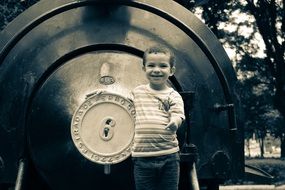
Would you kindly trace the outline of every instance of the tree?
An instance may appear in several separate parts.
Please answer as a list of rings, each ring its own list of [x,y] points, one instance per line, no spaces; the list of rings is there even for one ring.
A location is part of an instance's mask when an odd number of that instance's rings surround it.
[[[267,65],[269,66],[268,73],[269,71],[274,78],[275,95],[274,93],[274,104],[283,117],[284,119],[285,115],[285,53],[285,0],[262,0],[256,1],[250,0],[246,0],[247,3],[244,10],[249,12],[254,16],[258,30],[261,35],[266,47],[265,53],[267,55],[265,60]],[[281,139],[281,157],[285,157],[285,130],[283,125],[283,129],[279,130],[279,134],[275,134]]]
[[[276,119],[276,114],[277,110],[273,108],[273,100],[274,90],[273,79],[267,72],[265,60],[261,58],[253,58],[247,55],[243,57],[243,58],[237,66],[236,65],[237,70],[241,70],[244,75],[240,80],[240,87],[242,90],[240,96],[241,101],[242,99],[242,105],[243,111],[248,114],[243,115],[245,121],[244,125],[246,129],[245,132],[245,139],[251,138],[253,133],[255,134],[258,139],[260,143],[261,158],[264,154],[264,139],[269,131],[273,132],[275,125],[271,122]],[[272,123],[271,125],[268,123]]]
[[[194,9],[195,4],[191,3],[196,1],[178,0],[176,1],[194,11],[198,9],[202,9],[201,16],[209,27],[221,41],[225,48],[234,50],[235,56],[232,58],[233,64],[237,66],[236,69],[242,87],[247,89],[247,95],[242,95],[243,103],[243,108],[252,116],[245,119],[245,131],[249,134],[255,131],[260,131],[260,124],[265,125],[264,130],[268,130],[277,137],[281,138],[281,157],[285,157],[285,128],[284,124],[285,112],[285,35],[285,0],[251,0],[233,1],[211,0],[206,4],[201,7]],[[252,105],[253,100],[256,102],[263,102],[262,110],[258,105]],[[255,89],[265,89],[260,91],[262,95],[256,96]],[[263,43],[264,45],[264,55],[259,56]],[[256,78],[246,78],[250,74]],[[264,135],[263,131],[259,136],[261,139]],[[259,35],[262,41],[258,43]],[[268,101],[263,101],[265,96]],[[261,60],[255,60],[257,56]],[[256,61],[261,64],[256,65]],[[244,18],[241,22],[240,18]]]

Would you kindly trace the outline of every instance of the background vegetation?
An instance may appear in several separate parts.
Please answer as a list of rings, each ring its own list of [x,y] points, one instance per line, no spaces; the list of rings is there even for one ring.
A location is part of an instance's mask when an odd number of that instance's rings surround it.
[[[3,30],[8,23],[10,22],[17,16],[29,7],[35,3],[39,1],[40,0],[0,0],[0,30]]]
[[[260,143],[261,156],[263,157],[264,153],[264,139],[267,133],[268,133],[281,140],[281,157],[285,158],[285,124],[284,120],[285,116],[285,6],[284,8],[285,0],[242,0],[238,1],[210,0],[206,1],[196,0],[175,0],[194,12],[202,18],[228,51],[237,73],[239,81],[239,85],[236,90],[240,93],[241,104],[243,109],[243,126],[245,130],[245,138],[251,138],[254,132]],[[197,6],[201,2],[206,4]]]

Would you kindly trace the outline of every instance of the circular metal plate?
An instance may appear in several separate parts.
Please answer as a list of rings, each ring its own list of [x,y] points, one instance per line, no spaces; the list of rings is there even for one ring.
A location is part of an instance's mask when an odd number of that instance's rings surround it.
[[[133,143],[135,111],[134,107],[131,101],[117,94],[103,92],[90,97],[82,103],[73,115],[71,127],[71,136],[76,147],[83,156],[92,161],[101,164],[113,164],[118,163],[126,159],[131,153],[131,147]]]

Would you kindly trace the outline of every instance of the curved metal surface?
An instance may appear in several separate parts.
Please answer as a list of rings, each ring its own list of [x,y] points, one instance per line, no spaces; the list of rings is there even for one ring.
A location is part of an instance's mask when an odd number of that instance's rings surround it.
[[[218,113],[209,111],[215,103],[224,104],[231,104],[234,98],[232,88],[235,84],[234,72],[227,56],[222,47],[210,30],[187,10],[171,1],[165,1],[163,5],[159,2],[147,0],[142,1],[90,1],[77,2],[67,1],[55,2],[43,1],[26,12],[26,17],[33,18],[32,23],[25,19],[26,24],[21,23],[22,29],[10,31],[19,23],[19,19],[9,25],[1,35],[10,40],[0,40],[0,46],[4,48],[1,53],[0,76],[1,90],[10,88],[0,101],[7,109],[0,111],[5,116],[3,120],[1,130],[5,128],[13,130],[8,140],[18,138],[23,142],[26,131],[23,124],[26,123],[29,130],[30,149],[37,167],[46,179],[55,171],[59,170],[61,166],[55,163],[55,168],[45,168],[43,158],[49,152],[41,151],[45,143],[42,139],[47,139],[48,123],[52,125],[53,131],[57,130],[54,126],[61,127],[49,119],[41,118],[46,121],[39,129],[40,121],[40,110],[45,110],[43,115],[47,116],[51,112],[62,112],[57,121],[62,123],[62,128],[56,133],[51,133],[53,140],[52,147],[57,150],[57,156],[66,157],[70,151],[84,167],[85,176],[93,171],[101,171],[100,167],[91,165],[74,153],[74,147],[70,145],[70,137],[65,136],[65,126],[70,122],[71,116],[83,96],[102,85],[99,81],[101,75],[95,75],[96,85],[92,85],[88,77],[83,80],[85,73],[90,74],[90,70],[83,71],[80,67],[74,65],[73,71],[67,75],[63,72],[69,63],[80,57],[85,60],[84,55],[93,52],[120,52],[135,56],[138,61],[144,49],[153,44],[162,43],[174,51],[177,56],[177,66],[178,70],[171,82],[176,89],[186,91],[195,91],[195,99],[192,118],[193,127],[192,134],[194,143],[198,145],[201,154],[200,165],[207,161],[217,149],[222,147],[230,153],[230,145],[229,128],[236,128],[234,110]],[[113,82],[104,84],[123,94],[135,85],[145,81],[142,76],[137,78],[132,75],[128,78],[128,74]],[[1,147],[0,154],[3,149],[9,153],[3,157],[4,161],[8,158],[17,159],[23,150],[16,148],[10,151]],[[73,92],[67,89],[77,88],[72,85],[78,82],[72,79],[72,74],[82,78],[80,88]],[[113,4],[123,5],[116,8],[104,8],[105,13],[99,11],[106,2],[108,5]],[[20,115],[19,123],[16,123],[8,118],[15,118],[16,115]],[[13,161],[4,169],[14,171]],[[7,103],[13,100],[15,105],[21,105],[16,109]],[[12,172],[5,177],[10,180],[16,175]],[[63,135],[66,142],[59,143],[59,138]],[[129,160],[121,169],[126,170],[129,166]],[[199,177],[209,177],[208,174],[199,173]],[[72,164],[77,163],[75,158],[65,166]],[[88,67],[99,71],[96,65]],[[203,119],[206,114],[209,118],[208,122]],[[137,74],[142,75],[142,71],[136,70]],[[136,68],[141,64],[135,61]],[[15,110],[15,114],[11,114],[11,110]],[[39,6],[47,4],[46,8]],[[179,133],[183,133],[184,126]],[[67,23],[66,18],[71,18]],[[98,174],[98,179],[103,176]],[[18,89],[12,89],[14,85]],[[88,75],[91,79],[93,75]],[[56,93],[61,93],[61,97]],[[75,170],[80,170],[77,166]],[[98,14],[94,14],[97,10]],[[56,158],[52,156],[52,160]]]
[[[134,1],[117,1],[119,0],[111,1],[96,1],[92,0],[90,1],[72,2],[68,4],[61,6],[42,15],[30,23],[26,26],[14,36],[12,38],[2,49],[0,55],[0,65],[11,50],[24,36],[34,28],[46,20],[56,15],[75,8],[93,5],[94,6],[100,4],[111,5],[109,4],[120,5],[124,5],[143,9],[144,10],[152,12],[169,21],[186,33],[189,37],[193,39],[205,54],[208,58],[212,64],[221,82],[221,84],[224,90],[226,100],[228,104],[232,103],[230,92],[230,88],[221,68],[220,67],[214,55],[209,50],[207,46],[199,36],[190,28],[183,23],[178,20],[174,17],[165,12],[154,7],[143,4],[138,3]]]
[[[247,181],[251,181],[256,183],[258,184],[262,184],[266,183],[267,184],[271,184],[274,178],[273,176],[261,169],[250,165],[245,164],[245,178]]]

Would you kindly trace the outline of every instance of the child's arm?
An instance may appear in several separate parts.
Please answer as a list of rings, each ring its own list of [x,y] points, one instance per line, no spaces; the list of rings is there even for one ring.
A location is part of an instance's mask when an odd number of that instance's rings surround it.
[[[185,118],[184,111],[184,104],[181,96],[176,92],[174,93],[172,93],[169,98],[170,104],[169,115],[170,113],[170,120],[168,124],[165,129],[167,130],[171,130],[171,131],[175,132],[182,123]]]

